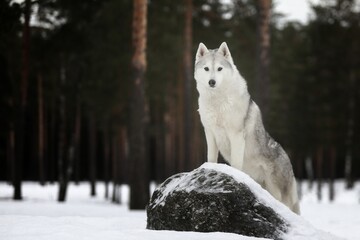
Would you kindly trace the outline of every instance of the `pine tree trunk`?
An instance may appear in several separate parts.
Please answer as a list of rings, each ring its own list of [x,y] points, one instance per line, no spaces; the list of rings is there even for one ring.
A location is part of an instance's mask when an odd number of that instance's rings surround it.
[[[22,167],[24,159],[24,150],[25,122],[26,112],[27,92],[28,88],[29,68],[30,29],[31,2],[30,0],[25,0],[24,15],[24,21],[22,45],[22,64],[20,88],[20,95],[18,99],[19,101],[17,109],[15,128],[15,155],[16,153],[14,164],[14,180],[13,184],[14,188],[14,200],[22,200],[21,184],[22,178]]]
[[[268,114],[269,110],[270,82],[270,76],[269,72],[270,64],[270,20],[271,0],[259,0],[257,5],[258,15],[258,19],[257,54],[257,58],[256,81],[256,90],[255,94],[256,100],[262,112],[263,117],[266,121]]]
[[[175,123],[176,123],[174,115],[175,115],[176,110],[175,101],[174,97],[170,96],[171,90],[169,86],[167,90],[166,100],[167,106],[166,105],[167,110],[164,114],[165,134],[165,145],[164,143],[165,151],[165,177],[168,177],[175,173],[175,162],[176,136],[176,128]]]
[[[130,209],[144,209],[149,199],[149,183],[148,162],[146,150],[147,149],[146,132],[146,127],[148,120],[146,108],[145,93],[144,81],[146,69],[146,65],[147,17],[147,0],[134,0],[133,15],[133,19],[132,40],[134,49],[134,53],[132,59],[133,81],[133,90],[131,96],[131,100],[129,132],[129,160],[131,164],[130,187]]]
[[[317,167],[317,194],[318,200],[321,200],[322,198],[322,177],[323,159],[323,148],[320,146],[319,148],[318,146],[316,159]]]
[[[7,157],[9,169],[8,174],[9,174],[8,177],[9,182],[14,182],[14,174],[15,168],[14,170],[15,154],[15,138],[14,123],[12,119],[10,123],[9,122],[9,127],[7,143]],[[14,107],[11,101],[10,106]]]
[[[44,139],[45,135],[44,126],[44,117],[43,96],[43,81],[42,74],[38,73],[37,83],[38,91],[38,152],[39,172],[39,180],[41,185],[45,184],[46,175],[45,177],[44,155],[45,144]]]
[[[330,177],[329,184],[329,199],[330,201],[334,201],[335,197],[335,189],[334,185],[335,179],[336,158],[336,149],[333,145],[330,149],[329,166],[330,164],[329,169],[330,172],[329,177]]]
[[[183,137],[184,145],[184,152],[183,159],[185,171],[189,171],[193,166],[193,160],[191,159],[192,133],[192,124],[193,120],[192,119],[193,103],[192,99],[193,95],[193,87],[192,54],[192,19],[193,7],[192,0],[185,0],[185,17],[184,40],[184,93],[184,111],[183,109],[184,115],[184,139]]]
[[[119,147],[118,135],[116,133],[116,135],[112,137],[111,145],[111,149],[112,167],[112,179],[113,183],[112,202],[115,203],[120,203],[120,197],[119,199],[118,189],[120,185],[119,182],[119,149],[118,151]]]
[[[305,159],[305,166],[307,174],[309,185],[308,184],[308,189],[311,190],[313,186],[314,179],[314,175],[313,162],[312,160],[313,158],[309,156],[308,155]]]
[[[79,184],[80,174],[80,141],[81,137],[82,121],[81,122],[82,116],[82,112],[81,103],[79,97],[77,97],[77,101],[75,123],[75,128],[74,132],[75,132],[74,152],[73,161],[72,159],[73,164],[74,180],[75,184]]]
[[[48,152],[47,160],[48,158],[47,164],[48,162],[48,178],[50,182],[52,182],[56,181],[56,171],[57,159],[56,152],[58,140],[56,137],[57,118],[56,115],[57,111],[56,111],[58,107],[56,101],[57,97],[52,97],[50,105],[49,114],[49,127],[48,131],[49,133],[47,145],[48,147]]]
[[[164,139],[165,135],[164,130],[164,122],[162,116],[162,108],[158,102],[156,108],[154,112],[155,118],[154,122],[155,121],[157,125],[157,128],[155,134],[155,164],[155,181],[160,182],[164,181],[164,158],[165,146]]]
[[[59,185],[58,202],[64,202],[66,199],[67,182],[66,175],[66,157],[65,153],[66,141],[66,115],[65,117],[66,112],[64,88],[66,80],[66,71],[64,66],[62,64],[60,71],[60,85],[59,108],[59,118],[58,141],[58,157],[57,155],[58,163],[58,173]]]
[[[349,114],[347,126],[346,147],[347,148],[346,152],[345,163],[345,172],[346,188],[349,189],[354,187],[354,181],[352,176],[353,150],[353,140],[354,136],[355,120],[356,99],[355,95],[356,85],[356,78],[355,73],[353,70],[350,74],[349,81],[349,88],[348,93],[349,91],[348,97],[349,95],[348,104],[348,110]]]
[[[95,118],[94,114],[92,110],[90,110],[89,115],[89,165],[89,173],[90,185],[91,189],[90,194],[92,196],[96,196],[96,146],[96,125]]]
[[[79,101],[77,98],[77,102],[74,125],[70,140],[70,145],[69,143],[68,150],[67,163],[65,167],[66,168],[65,175],[65,183],[67,187],[73,173],[75,159],[79,151],[79,147],[81,130],[81,106]],[[66,193],[65,191],[65,195],[66,197]],[[66,187],[65,190],[66,192]]]
[[[178,103],[173,106],[177,109],[174,113],[174,120],[176,124],[176,140],[175,138],[176,143],[176,147],[174,148],[175,152],[175,157],[173,160],[176,164],[176,172],[184,172],[185,170],[185,155],[184,157],[185,149],[185,145],[184,147],[185,142],[185,138],[184,133],[185,133],[184,118],[185,113],[184,112],[185,107],[184,106],[185,101],[184,98],[185,96],[184,91],[183,80],[180,76],[180,81],[178,82],[177,91],[178,97],[177,102]]]
[[[103,136],[104,162],[104,174],[105,192],[105,196],[103,196],[107,199],[109,196],[109,178],[110,172],[109,174],[110,162],[110,146],[109,127],[107,126],[105,126],[103,132]]]
[[[25,110],[25,106],[20,106],[20,109],[17,110],[16,126],[15,133],[15,160],[13,166],[14,171],[12,172],[14,173],[13,177],[14,183],[13,182],[14,190],[14,200],[22,200],[21,182],[22,174],[22,168],[24,157],[24,138]]]

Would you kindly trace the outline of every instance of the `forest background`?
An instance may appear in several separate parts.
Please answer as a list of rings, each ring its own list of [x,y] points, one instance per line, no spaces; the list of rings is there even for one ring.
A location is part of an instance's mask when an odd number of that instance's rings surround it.
[[[26,0],[21,3],[5,0],[0,3],[0,179],[14,185],[14,199],[22,199],[21,182],[29,179],[42,183],[59,182],[59,201],[65,201],[68,181],[91,181],[90,195],[96,195],[96,181],[113,182],[115,186],[112,196],[114,202],[118,201],[116,187],[124,183],[131,184],[131,208],[143,208],[149,199],[149,181],[161,182],[173,174],[194,169],[206,161],[206,143],[197,110],[197,94],[193,77],[194,55],[199,42],[203,42],[210,48],[217,48],[224,40],[228,44],[237,67],[248,83],[249,91],[262,110],[265,128],[284,148],[290,156],[298,180],[317,180],[319,190],[324,180],[331,182],[336,178],[346,178],[349,189],[360,176],[360,113],[359,108],[360,86],[360,4],[353,0],[322,1],[312,6],[313,16],[307,23],[291,22],[281,23],[282,15],[275,12],[270,0],[234,0],[230,1],[210,0],[183,1],[159,0],[145,1],[146,13],[133,6],[140,1],[93,0],[85,1],[63,0]],[[139,44],[146,47],[140,68],[136,68],[134,61]],[[137,23],[136,19],[145,19],[145,26]],[[30,25],[30,16],[36,19],[37,24]],[[146,32],[136,37],[142,26]],[[135,133],[141,131],[140,142]],[[141,85],[133,84],[138,77]],[[106,197],[111,197],[107,187]]]

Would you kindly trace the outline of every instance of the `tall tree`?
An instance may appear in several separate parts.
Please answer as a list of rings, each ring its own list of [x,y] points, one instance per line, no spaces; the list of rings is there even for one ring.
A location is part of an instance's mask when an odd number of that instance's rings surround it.
[[[183,137],[184,145],[184,160],[186,170],[190,170],[192,163],[191,155],[192,137],[192,126],[193,118],[192,120],[193,102],[193,92],[192,61],[192,23],[193,7],[192,0],[185,0],[185,16],[184,39],[184,92],[183,90],[184,96],[184,139]]]
[[[15,135],[15,146],[16,152],[14,168],[14,200],[21,200],[22,198],[21,186],[22,174],[22,167],[24,159],[24,150],[25,120],[26,113],[27,93],[28,88],[29,68],[30,29],[31,2],[31,0],[25,0],[24,11],[23,41],[22,46],[22,67],[21,71],[20,92],[19,90],[20,96],[18,99],[17,115]]]
[[[89,170],[90,190],[90,195],[92,196],[96,196],[96,155],[97,137],[96,122],[94,112],[90,109],[88,118],[89,118],[88,130],[89,132]]]
[[[1,116],[0,125],[2,128],[0,138],[4,136],[4,141],[6,138],[6,150],[0,146],[0,151],[4,153],[7,152],[6,156],[7,158],[6,164],[8,167],[2,167],[2,171],[0,171],[0,175],[7,176],[8,181],[13,182],[13,174],[14,168],[12,167],[15,162],[15,133],[14,98],[15,100],[13,83],[11,75],[11,59],[15,60],[18,64],[19,54],[14,54],[14,49],[19,49],[19,41],[18,34],[19,30],[21,13],[19,4],[17,4],[9,0],[0,1],[0,80],[0,102]],[[7,135],[5,138],[5,131]],[[5,161],[1,162],[5,164]]]
[[[257,51],[257,65],[256,76],[256,99],[259,105],[262,110],[262,114],[266,117],[268,113],[269,109],[270,82],[269,70],[270,64],[270,18],[271,0],[259,0],[257,3],[258,20],[258,24]]]
[[[144,209],[149,199],[149,183],[148,162],[146,148],[146,126],[148,121],[145,96],[145,86],[144,86],[146,67],[147,20],[147,0],[134,0],[133,5],[133,9],[132,42],[134,50],[132,59],[133,81],[133,86],[130,105],[129,134],[129,161],[131,162],[130,193],[130,209]]]
[[[63,57],[61,57],[60,64],[61,65],[60,70],[60,93],[58,98],[59,106],[59,110],[58,114],[59,116],[59,120],[58,145],[58,152],[57,156],[58,166],[58,176],[59,186],[58,201],[63,203],[66,199],[66,194],[68,182],[69,178],[68,179],[67,169],[68,165],[67,164],[67,160],[65,152],[66,152],[66,112],[66,99],[65,94],[64,87],[66,83],[67,74],[64,62]]]
[[[38,147],[37,151],[38,155],[37,154],[39,165],[39,180],[41,185],[44,185],[46,177],[45,172],[45,161],[44,157],[45,141],[45,131],[44,122],[43,91],[43,79],[42,74],[43,73],[39,72],[37,78],[37,83],[38,105],[38,136],[38,140],[37,147]]]

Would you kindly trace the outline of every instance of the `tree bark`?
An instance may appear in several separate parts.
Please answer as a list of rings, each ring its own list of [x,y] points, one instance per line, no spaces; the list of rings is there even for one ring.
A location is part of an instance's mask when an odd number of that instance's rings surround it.
[[[103,133],[103,146],[104,152],[103,150],[104,158],[104,175],[105,193],[105,198],[108,199],[109,195],[109,180],[110,172],[109,174],[110,164],[110,152],[111,148],[110,145],[109,128],[108,126],[104,126]]]
[[[155,108],[154,115],[154,122],[156,123],[157,127],[155,133],[154,132],[155,138],[155,169],[155,181],[160,182],[161,182],[165,179],[164,175],[165,169],[164,157],[165,151],[165,130],[164,132],[165,127],[165,123],[164,123],[162,115],[163,111],[162,112],[163,106],[158,103],[157,103]]]
[[[310,155],[305,158],[305,167],[307,175],[308,181],[309,182],[308,189],[311,190],[313,186],[314,178],[314,173],[313,164],[313,160],[312,162],[313,157],[309,156],[311,155],[309,154]]]
[[[167,110],[164,114],[163,119],[165,126],[165,141],[164,145],[165,149],[165,178],[169,177],[175,173],[175,168],[176,168],[175,164],[176,140],[176,127],[175,114],[177,107],[176,109],[175,98],[171,96],[170,96],[172,92],[171,89],[173,88],[168,87],[166,93],[167,91],[166,98],[166,106]]]
[[[348,108],[349,114],[347,126],[346,142],[346,146],[345,167],[345,172],[346,188],[349,189],[354,187],[354,181],[352,176],[353,150],[353,145],[355,122],[356,97],[355,95],[356,85],[356,78],[355,73],[353,70],[350,74],[349,81]]]
[[[329,159],[330,163],[329,170],[330,171],[329,178],[330,178],[329,183],[329,199],[330,201],[334,201],[335,197],[335,189],[334,185],[335,179],[336,158],[336,150],[335,146],[332,146],[330,149],[330,154]]]
[[[80,174],[80,147],[82,123],[81,118],[82,120],[82,110],[81,103],[79,97],[77,97],[76,101],[77,101],[75,122],[74,137],[73,136],[74,142],[74,150],[72,163],[74,175],[74,180],[75,184],[79,184]]]
[[[256,100],[262,111],[262,114],[265,120],[266,119],[269,111],[270,79],[269,71],[270,65],[270,20],[271,0],[259,0],[257,5],[258,15],[258,23],[257,52],[256,86],[256,90],[255,94]]]
[[[14,171],[15,171],[14,167],[15,157],[16,157],[15,150],[15,138],[14,123],[13,116],[9,124],[8,138],[7,141],[7,158],[9,166],[8,178],[9,182],[14,182]],[[10,101],[10,107],[13,108],[13,102],[11,98]]]
[[[96,196],[96,145],[97,147],[96,135],[97,131],[96,130],[96,125],[94,113],[91,109],[89,115],[89,125],[88,129],[89,133],[89,173],[90,185],[91,189],[90,194],[92,196]]]
[[[59,188],[58,201],[63,203],[66,199],[67,182],[65,170],[66,168],[66,157],[65,153],[66,139],[66,115],[65,117],[66,112],[64,88],[66,79],[66,71],[61,58],[60,79],[60,85],[59,108],[59,122],[58,145],[58,157],[57,155],[58,163],[58,170]]]
[[[185,163],[185,171],[189,171],[193,166],[193,162],[191,153],[192,139],[193,135],[192,133],[193,125],[192,127],[193,118],[192,120],[193,103],[192,99],[193,93],[193,86],[192,55],[192,23],[193,5],[192,0],[185,0],[185,16],[184,39],[184,106],[184,140],[183,138],[184,144],[184,158],[183,162]]]
[[[44,117],[43,96],[43,81],[42,74],[38,73],[37,79],[38,97],[38,153],[39,173],[39,180],[41,185],[45,184],[46,175],[45,177],[44,151],[45,147],[44,144],[45,144],[44,140],[45,134],[44,121]]]
[[[112,202],[115,203],[120,203],[120,198],[118,193],[119,183],[119,172],[118,168],[119,162],[118,150],[119,146],[118,136],[116,133],[111,139],[111,146],[112,170],[112,179],[113,183]]]
[[[316,162],[317,164],[317,194],[318,200],[321,200],[322,198],[322,177],[323,159],[323,147],[319,146],[317,150]]]
[[[130,189],[130,209],[144,209],[149,199],[149,183],[148,162],[146,150],[147,148],[146,126],[148,121],[146,106],[144,81],[146,68],[147,16],[147,0],[134,0],[133,9],[133,19],[132,40],[134,49],[134,53],[132,59],[133,81],[133,90],[131,96],[131,103],[129,125],[129,160],[131,164]]]
[[[17,109],[17,113],[15,135],[15,155],[16,153],[14,164],[14,180],[13,184],[14,188],[14,200],[21,200],[22,198],[21,186],[22,176],[22,167],[24,159],[24,147],[25,123],[26,111],[27,95],[29,72],[29,59],[30,37],[30,26],[31,4],[31,0],[25,0],[24,15],[23,40],[22,38],[22,68],[21,72],[20,93],[19,101]]]
[[[48,153],[47,157],[48,161],[47,160],[48,166],[48,178],[50,182],[53,182],[57,180],[56,177],[56,173],[57,157],[56,152],[58,140],[56,135],[57,131],[57,116],[56,118],[57,112],[57,97],[53,96],[52,95],[50,102],[50,106],[48,111],[49,113],[49,126],[48,132],[49,132],[47,145],[48,147]]]
[[[66,106],[66,100],[64,92],[62,90],[60,97],[60,107],[59,105],[60,112],[59,117],[60,115],[59,140],[59,194],[58,201],[63,202],[67,199],[66,198],[67,188],[72,175],[73,174],[75,158],[79,151],[79,147],[81,130],[81,106],[80,102],[78,98],[76,100],[76,107],[75,116],[72,123],[68,129],[71,129],[69,142],[67,144],[66,137],[66,118],[65,114]],[[66,75],[65,68],[62,68],[61,81],[62,89],[64,89],[66,79]]]
[[[173,161],[176,163],[176,167],[175,171],[178,172],[185,172],[185,161],[186,161],[184,153],[185,153],[185,139],[184,132],[185,134],[184,115],[185,115],[184,111],[185,107],[184,104],[185,102],[184,97],[185,97],[183,81],[183,74],[180,74],[180,81],[178,81],[177,89],[177,93],[178,97],[177,101],[174,101],[174,106],[176,109],[176,111],[174,111],[174,120],[176,128],[175,137],[175,143],[176,145],[174,149],[175,153]]]

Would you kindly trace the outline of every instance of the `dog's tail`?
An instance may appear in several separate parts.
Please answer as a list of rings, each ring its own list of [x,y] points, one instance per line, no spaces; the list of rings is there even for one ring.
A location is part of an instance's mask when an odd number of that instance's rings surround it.
[[[298,201],[294,204],[293,205],[291,210],[297,214],[300,215],[300,208],[299,201]]]
[[[291,208],[291,210],[299,215],[300,215],[300,208],[298,194],[297,187],[297,183],[295,177],[294,177],[292,182],[291,191],[291,202],[292,204],[290,208]]]

